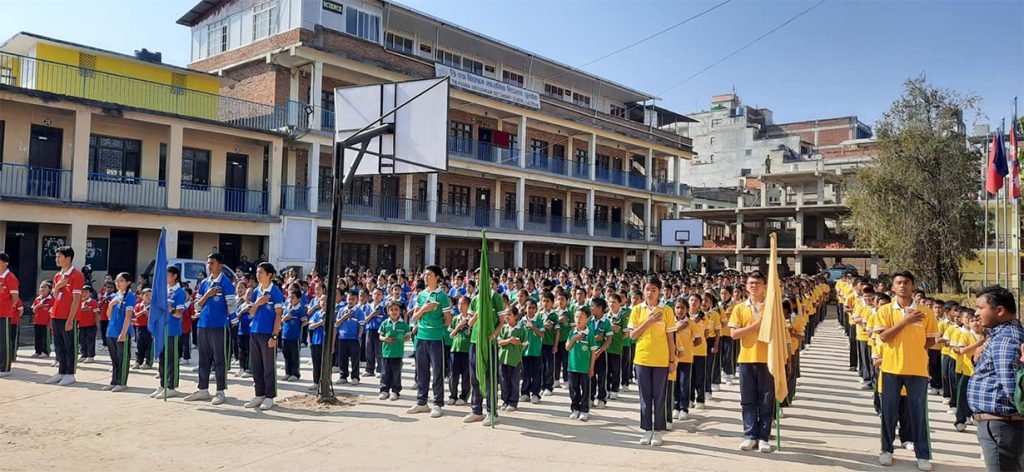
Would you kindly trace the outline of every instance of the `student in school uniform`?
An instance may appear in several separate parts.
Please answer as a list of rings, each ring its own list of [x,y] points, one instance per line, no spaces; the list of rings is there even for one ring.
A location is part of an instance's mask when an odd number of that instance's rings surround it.
[[[167,292],[168,314],[167,323],[165,328],[166,342],[160,355],[159,370],[159,381],[160,387],[149,396],[153,398],[172,398],[178,395],[177,389],[179,385],[180,370],[179,355],[176,351],[179,344],[179,340],[182,336],[182,323],[186,302],[186,293],[180,283],[180,269],[176,266],[167,266],[167,287],[163,287]]]
[[[660,303],[662,284],[659,278],[650,277],[644,287],[644,302],[633,307],[629,321],[630,335],[636,343],[635,363],[640,402],[641,428],[646,432],[639,444],[659,446],[663,443],[660,433],[666,429],[666,399],[665,390],[669,371],[677,368],[675,357],[670,354],[675,351],[671,309]]]
[[[406,343],[411,338],[411,331],[407,323],[403,318],[404,306],[399,298],[387,304],[388,318],[382,322],[377,333],[382,345],[381,351],[382,367],[379,400],[398,401],[402,388],[401,373]]]
[[[63,386],[75,384],[76,355],[73,336],[76,316],[80,308],[84,283],[84,276],[78,269],[73,266],[74,250],[68,246],[63,246],[56,249],[55,254],[56,265],[60,268],[54,279],[53,290],[56,295],[51,314],[51,326],[53,331],[55,351],[59,368],[58,373],[48,379],[44,383],[58,383]]]
[[[131,276],[127,273],[121,272],[115,279],[115,291],[108,306],[109,318],[110,322],[104,336],[107,338],[108,352],[111,358],[112,372],[110,384],[101,389],[116,392],[125,391],[128,374],[129,361],[131,356],[130,349],[130,342],[133,313],[135,304],[135,296],[131,288]]]
[[[693,294],[686,299],[689,307],[689,320],[692,331],[695,335],[690,383],[690,397],[696,409],[701,410],[706,408],[707,381],[706,382],[708,351],[706,337],[709,330],[708,324],[709,320],[707,314],[701,310],[703,302],[701,295]]]
[[[542,340],[541,355],[541,396],[550,396],[553,392],[555,381],[557,375],[555,357],[556,346],[559,344],[558,315],[554,310],[554,297],[550,291],[546,290],[539,294],[540,314],[544,320],[544,336]]]
[[[17,334],[20,318],[20,313],[17,309],[19,298],[19,282],[17,278],[9,269],[10,257],[5,253],[0,251],[0,377],[8,377],[17,349]]]
[[[229,328],[232,342],[235,347],[235,354],[239,362],[239,368],[234,376],[242,378],[252,378],[252,357],[250,351],[251,329],[252,317],[250,313],[250,308],[255,299],[255,290],[243,287],[235,290],[243,294],[241,301],[233,314],[229,317]]]
[[[568,355],[570,405],[571,411],[569,418],[585,422],[589,420],[591,379],[595,374],[594,352],[600,344],[596,341],[594,331],[590,329],[590,315],[584,310],[580,309],[575,312],[576,321],[571,330],[566,333],[565,349]]]
[[[95,355],[96,347],[97,326],[99,315],[99,305],[95,296],[95,292],[90,285],[83,288],[83,300],[80,308],[76,316],[78,325],[78,333],[79,357],[78,361],[84,364],[93,363]]]
[[[720,351],[719,358],[726,385],[733,385],[736,373],[736,347],[735,342],[732,338],[728,320],[733,308],[732,290],[730,286],[724,285],[719,290],[720,300],[719,298],[718,307],[721,315],[722,327],[719,335]]]
[[[721,380],[720,345],[722,322],[722,316],[713,294],[706,292],[702,294],[702,309],[706,316],[706,330],[707,336],[704,341],[707,351],[705,369],[705,391],[707,399],[713,398],[714,392],[719,391]]]
[[[255,294],[256,298],[250,309],[252,319],[250,345],[250,353],[252,357],[253,379],[255,396],[243,406],[247,408],[258,408],[263,411],[273,409],[276,395],[276,360],[277,338],[281,330],[284,297],[279,287],[272,282],[277,272],[273,265],[267,262],[262,262],[257,265],[256,273],[258,282]]]
[[[236,291],[229,275],[224,275],[224,257],[218,253],[211,253],[207,259],[207,267],[209,275],[200,282],[196,294],[199,298],[195,305],[200,313],[195,333],[198,341],[199,365],[197,391],[185,397],[184,401],[210,401],[214,405],[221,405],[226,399],[226,380],[228,367],[226,349],[228,326],[228,317],[235,309],[237,304]],[[215,372],[216,394],[211,397],[208,389],[211,370]]]
[[[520,378],[522,371],[522,363],[524,347],[528,334],[526,325],[520,322],[518,308],[514,305],[509,307],[506,316],[506,323],[498,336],[497,341],[499,348],[498,358],[500,363],[500,373],[499,377],[502,403],[500,407],[501,411],[516,412],[520,400],[519,393]]]
[[[491,316],[492,324],[486,325],[479,319],[479,292],[471,300],[469,310],[469,323],[471,327],[470,340],[469,361],[471,374],[470,379],[472,393],[470,397],[471,412],[462,419],[463,423],[470,423],[483,421],[485,426],[490,426],[498,423],[492,407],[496,407],[494,399],[497,395],[497,386],[487,389],[487,396],[483,395],[479,381],[475,374],[477,367],[477,347],[476,340],[482,336],[488,339],[490,350],[489,356],[492,366],[496,366],[498,361],[498,346],[494,340],[500,332],[504,324],[499,318],[498,314],[505,310],[504,297],[497,292],[498,283],[497,278],[491,276]],[[480,330],[485,331],[481,336]]]
[[[98,297],[100,313],[99,330],[99,334],[101,339],[101,343],[104,348],[108,348],[105,334],[109,325],[108,308],[113,295],[116,292],[116,288],[109,274],[104,279],[110,279],[109,283],[105,280],[104,285],[101,289]]]
[[[595,340],[598,344],[598,348],[593,351],[592,361],[594,365],[594,374],[591,378],[590,395],[595,408],[602,409],[606,408],[608,397],[608,361],[605,354],[612,341],[614,333],[611,323],[607,315],[609,307],[606,300],[601,298],[593,298],[590,303],[591,318],[589,322],[589,328],[593,334]]]
[[[974,373],[974,366],[973,355],[981,348],[985,341],[980,319],[977,315],[966,311],[961,314],[962,323],[964,327],[961,333],[960,342],[955,351],[959,356],[959,376],[956,383],[957,387],[957,409],[955,414],[954,427],[959,433],[966,430],[967,419],[971,417],[972,413],[967,402],[967,391],[970,380]]]
[[[563,292],[559,292],[555,297],[555,313],[557,316],[557,324],[556,329],[559,333],[560,339],[567,339],[568,333],[572,329],[574,318],[574,314],[570,310],[568,304],[568,296]],[[560,342],[557,350],[554,354],[555,358],[555,374],[554,388],[562,388],[563,382],[568,382],[568,353],[564,347],[564,342]],[[553,352],[557,348],[553,348]]]
[[[871,308],[870,303],[875,294],[874,289],[870,284],[866,284],[859,290],[860,298],[850,314],[850,323],[854,327],[857,346],[859,371],[861,382],[860,388],[863,390],[871,390],[873,387],[871,381],[873,375],[871,366],[872,364],[870,348],[868,344],[868,332],[866,328],[868,315],[870,314]]]
[[[300,340],[303,326],[307,324],[308,320],[305,307],[302,303],[303,292],[293,288],[289,293],[287,304],[283,311],[281,334],[281,349],[285,363],[285,375],[281,380],[286,381],[296,381],[300,379]]]
[[[628,323],[632,308],[636,304],[626,291],[619,294],[623,299],[624,304],[620,309],[620,317],[624,320],[623,335],[623,351],[621,359],[621,371],[620,391],[629,391],[633,378],[633,373],[634,369],[633,364],[635,348],[634,347],[635,342],[630,336],[630,330]],[[639,300],[639,296],[635,297]]]
[[[457,298],[458,316],[453,316],[450,329],[450,336],[452,340],[449,385],[448,405],[459,405],[466,404],[470,395],[470,376],[474,374],[469,369],[470,334],[471,329],[469,323],[470,317],[468,313],[470,304],[468,296],[462,295]]]
[[[757,340],[763,316],[767,278],[760,272],[755,270],[746,276],[746,289],[750,296],[746,302],[736,305],[730,317],[729,323],[732,337],[739,343],[738,371],[740,383],[740,394],[744,431],[744,439],[740,446],[740,450],[749,451],[755,448],[764,453],[773,452],[769,440],[773,418],[773,397],[774,380],[768,369],[768,344]]]
[[[32,303],[34,338],[34,345],[35,353],[30,357],[37,358],[42,358],[49,357],[50,353],[50,335],[49,331],[50,315],[53,303],[52,290],[52,284],[48,281],[42,281],[39,286],[37,296]]]
[[[193,318],[195,314],[193,299],[193,289],[186,287],[184,288],[186,301],[184,310],[181,319],[181,335],[178,339],[178,344],[179,356],[183,365],[191,365],[191,333]]]
[[[940,353],[940,372],[942,392],[943,397],[947,399],[948,413],[955,414],[957,402],[956,387],[956,360],[957,356],[954,345],[959,334],[960,320],[955,309],[944,313],[943,320],[938,323],[940,334],[937,344],[941,344]]]
[[[382,346],[380,340],[379,331],[380,327],[384,320],[388,318],[384,301],[384,291],[382,287],[377,287],[372,292],[372,302],[365,307],[365,347],[366,369],[363,374],[369,377],[380,377],[383,364],[383,360],[381,356]]]
[[[443,340],[446,335],[451,318],[451,302],[440,286],[443,270],[437,265],[428,265],[422,273],[425,289],[416,296],[416,308],[412,315],[412,320],[416,325],[415,343],[416,375],[418,383],[416,404],[406,411],[410,414],[429,412],[431,418],[443,417],[444,393],[444,355]],[[433,403],[428,407],[428,390],[433,390]]]
[[[341,384],[350,383],[357,386],[360,381],[359,370],[359,338],[362,332],[363,315],[358,296],[355,291],[349,291],[346,303],[343,307],[336,307],[336,318],[335,325],[337,336],[336,348],[339,370],[339,377],[336,383]]]
[[[674,355],[677,363],[673,398],[673,419],[685,420],[689,418],[689,408],[692,391],[691,383],[694,354],[694,344],[702,341],[702,334],[695,331],[696,327],[690,322],[689,310],[689,304],[686,298],[679,297],[675,300],[673,308],[674,314],[674,352],[670,355]]]
[[[521,295],[519,299],[525,307],[520,323],[527,333],[522,345],[522,364],[521,375],[522,381],[520,401],[528,401],[535,404],[540,402],[542,371],[542,343],[545,332],[544,326],[545,322],[544,316],[538,310],[537,302],[531,299],[525,290],[521,290]]]
[[[894,303],[879,308],[877,316],[880,340],[883,344],[882,353],[881,377],[884,385],[881,396],[882,426],[880,464],[886,466],[892,465],[893,442],[901,389],[905,386],[907,390],[907,402],[911,427],[914,432],[926,431],[926,399],[928,384],[928,348],[939,335],[936,317],[930,309],[914,301],[912,297],[915,280],[912,273],[905,271],[893,274],[892,287],[895,297]],[[915,451],[919,470],[931,470],[931,452],[927,434],[915,434]]]
[[[137,337],[136,344],[136,361],[132,368],[134,370],[138,370],[144,368],[151,368],[153,363],[152,350],[152,335],[147,328],[151,301],[151,288],[143,288],[140,292],[136,303],[133,321],[133,327]]]
[[[324,353],[323,348],[325,333],[325,319],[326,297],[321,297],[315,296],[312,300],[317,305],[310,304],[307,308],[308,323],[306,327],[306,331],[308,335],[313,374],[313,382],[309,389],[311,391],[317,391],[320,383],[321,375],[321,365]]]
[[[609,303],[609,320],[613,333],[605,354],[608,373],[608,399],[617,400],[621,384],[622,372],[622,357],[624,349],[624,340],[627,336],[625,332],[628,325],[628,313],[623,314],[621,294],[611,292],[607,299]]]
[[[900,443],[900,447],[910,451],[914,451],[914,433],[909,420],[906,397],[907,392],[905,387],[900,391],[900,398],[898,410],[897,430]],[[879,341],[872,344],[873,362],[876,368],[880,368],[882,361],[882,345]],[[881,378],[876,384],[876,395],[880,397],[882,388]],[[877,333],[873,334],[877,339]]]

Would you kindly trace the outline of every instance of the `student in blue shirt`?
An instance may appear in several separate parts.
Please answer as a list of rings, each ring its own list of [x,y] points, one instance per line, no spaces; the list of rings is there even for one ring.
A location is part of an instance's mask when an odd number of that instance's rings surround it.
[[[220,253],[211,253],[207,259],[207,270],[210,275],[201,282],[197,291],[199,298],[195,305],[200,312],[197,333],[199,357],[198,390],[185,397],[184,401],[206,401],[212,399],[208,390],[211,367],[215,372],[217,391],[210,404],[217,405],[224,403],[227,377],[226,350],[228,314],[234,310],[237,304],[235,288],[232,284],[231,277],[223,272],[224,258]]]
[[[186,294],[180,283],[180,269],[176,266],[167,266],[167,289],[168,313],[166,328],[166,342],[163,350],[160,354],[159,370],[159,377],[160,387],[149,396],[153,398],[171,398],[178,395],[177,388],[179,384],[179,356],[177,352],[178,342],[182,329],[181,318],[184,312],[186,303]]]
[[[366,369],[365,374],[369,377],[379,376],[383,366],[383,359],[381,355],[382,349],[382,345],[379,336],[379,330],[382,323],[388,317],[385,311],[384,292],[379,286],[372,291],[372,302],[366,305],[364,309],[365,329],[365,349]]]
[[[335,326],[337,330],[338,340],[337,345],[339,372],[338,384],[350,383],[357,386],[359,382],[359,364],[360,360],[359,345],[359,338],[362,333],[362,327],[363,317],[358,305],[358,295],[354,291],[348,293],[348,302],[346,306],[338,305]]]
[[[132,334],[131,325],[135,302],[135,296],[131,290],[131,276],[124,272],[118,275],[115,282],[117,290],[113,295],[108,307],[108,315],[109,321],[105,335],[112,366],[111,383],[101,389],[116,392],[125,391],[128,371],[128,359],[130,355],[130,338]]]
[[[299,344],[303,326],[307,324],[306,307],[301,303],[302,293],[293,289],[289,294],[288,304],[284,311],[281,334],[282,350],[285,362],[285,381],[294,381],[300,379],[299,356]]]
[[[323,353],[324,333],[324,310],[326,302],[326,296],[317,298],[319,305],[310,307],[308,318],[307,330],[309,334],[310,350],[313,367],[313,383],[309,390],[316,391],[319,385],[321,373],[321,365]]]
[[[284,301],[280,288],[271,282],[276,272],[272,264],[265,262],[258,264],[256,273],[259,284],[255,290],[255,300],[249,310],[252,317],[250,341],[250,353],[252,361],[253,379],[255,396],[243,406],[247,408],[256,408],[267,410],[273,408],[276,395],[276,384],[275,373],[277,337],[281,330]]]
[[[236,377],[245,378],[252,378],[252,365],[249,346],[250,345],[252,317],[249,312],[249,308],[255,300],[255,294],[254,290],[248,290],[243,288],[245,295],[241,298],[245,301],[239,307],[231,321],[235,327],[237,342],[237,357],[239,361],[239,368],[235,375]]]

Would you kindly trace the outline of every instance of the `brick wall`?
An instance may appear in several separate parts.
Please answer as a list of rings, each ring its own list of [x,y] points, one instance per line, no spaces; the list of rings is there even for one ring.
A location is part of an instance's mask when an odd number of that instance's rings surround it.
[[[207,72],[257,57],[261,57],[267,53],[284,47],[296,44],[300,41],[301,34],[299,28],[277,34],[234,50],[189,64],[189,68]]]
[[[259,63],[253,62],[225,72],[225,76],[237,82],[229,86],[222,87],[220,93],[223,95],[265,104],[283,105],[288,99],[289,89],[290,73],[288,69],[274,64]]]

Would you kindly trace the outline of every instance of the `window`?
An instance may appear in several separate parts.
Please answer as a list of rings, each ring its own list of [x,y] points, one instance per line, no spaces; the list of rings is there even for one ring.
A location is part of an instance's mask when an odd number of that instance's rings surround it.
[[[587,218],[587,206],[586,202],[575,202],[573,216],[575,220],[580,221],[580,220],[585,221]]]
[[[534,139],[531,142],[531,150],[534,155],[547,156],[548,154],[548,142],[540,140]]]
[[[610,104],[610,114],[622,118],[626,118],[626,109],[614,104]]]
[[[564,159],[565,157],[565,146],[561,144],[556,144],[552,146],[552,152],[551,156],[554,157]]]
[[[529,199],[528,209],[529,215],[529,220],[532,222],[538,222],[543,223],[547,214],[547,199],[543,197],[534,196]]]
[[[277,19],[276,13],[277,9],[276,0],[272,0],[257,5],[253,7],[253,41],[258,40],[276,33]]]
[[[414,43],[412,39],[406,38],[389,32],[385,34],[385,47],[392,50],[411,55],[413,52],[413,45]]]
[[[711,122],[711,127],[713,128],[721,125],[722,121],[722,119],[713,119]]]
[[[540,252],[528,252],[527,255],[526,267],[530,269],[536,269],[545,268],[548,266],[546,258],[544,253]]]
[[[436,61],[442,64],[452,67],[462,69],[462,58],[460,55],[439,49],[436,52]]]
[[[452,214],[457,214],[464,215],[469,214],[470,200],[470,187],[458,185],[449,185],[448,202]]]
[[[451,139],[452,150],[456,152],[467,153],[472,152],[472,126],[467,123],[454,121],[450,122],[449,135]]]
[[[229,24],[227,18],[213,23],[208,26],[207,56],[211,56],[228,50],[229,33]]]
[[[515,193],[511,192],[505,192],[505,198],[503,208],[505,220],[508,221],[516,219],[516,198]]]
[[[452,269],[464,270],[469,268],[469,253],[468,249],[462,248],[449,248],[446,252],[446,267]]]
[[[516,86],[520,87],[524,87],[524,79],[523,75],[507,70],[503,70],[502,75],[502,79],[505,83]]]
[[[370,244],[341,244],[342,256],[343,265],[347,268],[364,268],[369,267]]]
[[[607,205],[596,205],[595,208],[594,217],[595,221],[603,222],[607,222],[609,214],[609,209]]]
[[[373,178],[368,176],[354,178],[349,187],[349,204],[358,205],[368,206],[372,204]]]
[[[597,154],[596,159],[595,165],[600,168],[609,169],[610,165],[610,160],[609,156],[605,155]]]
[[[346,33],[376,43],[380,43],[380,17],[376,15],[359,10],[355,8],[349,7],[346,16]]]
[[[16,86],[14,73],[12,67],[0,66],[0,85]]]
[[[572,95],[573,103],[577,105],[582,107],[591,108],[591,98],[588,96],[577,92],[573,92]]]
[[[544,93],[554,98],[563,99],[566,91],[562,88],[551,84],[544,83]]]
[[[481,62],[468,58],[464,57],[463,62],[462,69],[469,72],[479,75],[483,75],[484,70],[484,66]]]
[[[182,172],[181,179],[183,188],[190,188],[194,189],[205,190],[209,184],[210,176],[210,167],[211,153],[209,150],[205,150],[190,148],[182,148]]]
[[[138,177],[140,173],[141,155],[141,141],[137,140],[95,135],[90,135],[89,168],[90,177],[116,176],[121,177]]]
[[[185,259],[190,259],[193,257],[194,239],[194,233],[183,231],[178,232],[177,253],[177,257]]]

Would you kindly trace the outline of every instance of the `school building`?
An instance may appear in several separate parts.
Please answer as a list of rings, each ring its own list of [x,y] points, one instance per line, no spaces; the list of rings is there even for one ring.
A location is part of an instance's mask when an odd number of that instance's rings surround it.
[[[106,272],[142,273],[152,260],[160,228],[167,227],[169,256],[200,259],[213,250],[224,253],[233,266],[243,255],[305,270],[326,267],[329,235],[335,87],[452,75],[447,174],[359,177],[346,188],[342,249],[345,265],[376,269],[413,268],[429,263],[472,268],[479,262],[480,229],[487,229],[492,251],[504,253],[494,265],[536,267],[571,266],[663,270],[681,267],[680,253],[659,243],[659,221],[677,216],[688,203],[688,189],[679,183],[683,161],[693,157],[690,139],[659,128],[690,119],[654,105],[654,97],[394,3],[315,0],[201,1],[177,21],[192,29],[192,63],[186,68],[163,64],[158,55],[144,50],[129,55],[20,32],[0,46],[0,240],[23,284],[53,276],[52,250],[66,243],[77,250],[76,265],[90,264],[98,281]]]

